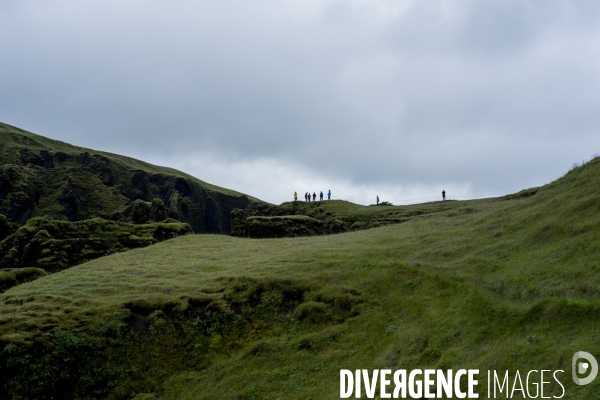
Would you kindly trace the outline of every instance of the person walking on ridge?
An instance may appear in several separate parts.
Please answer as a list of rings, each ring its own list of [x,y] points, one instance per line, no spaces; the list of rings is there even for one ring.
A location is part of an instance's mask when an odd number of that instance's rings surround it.
[[[444,202],[446,198],[446,194],[445,190],[442,191],[443,200]]]
[[[297,193],[295,190],[294,195],[294,201],[297,201]]]
[[[313,195],[312,199],[313,197],[313,201],[316,201],[316,194],[314,191],[312,197]]]
[[[321,190],[320,195],[320,201],[323,201],[323,193]]]
[[[331,190],[328,190],[328,200],[330,200],[331,194]]]
[[[377,206],[379,203],[379,196],[377,196],[376,198]]]

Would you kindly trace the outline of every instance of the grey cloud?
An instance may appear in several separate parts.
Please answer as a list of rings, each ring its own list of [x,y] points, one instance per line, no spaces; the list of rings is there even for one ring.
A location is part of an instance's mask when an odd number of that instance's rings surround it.
[[[172,4],[157,1],[91,2],[24,1],[0,13],[0,52],[5,59],[0,69],[0,121],[83,146],[142,156],[183,159],[190,151],[215,153],[238,161],[269,158],[292,161],[323,177],[340,177],[354,184],[414,185],[435,182],[468,182],[475,190],[500,192],[549,181],[573,162],[598,151],[600,52],[600,9],[596,2],[436,1],[179,2]]]

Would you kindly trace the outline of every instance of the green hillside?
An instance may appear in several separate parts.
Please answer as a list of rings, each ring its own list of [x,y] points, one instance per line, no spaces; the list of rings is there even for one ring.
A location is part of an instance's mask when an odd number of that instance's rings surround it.
[[[461,208],[464,204],[451,201],[441,202],[434,202],[406,207],[400,207],[388,205],[374,205],[367,207],[340,200],[313,202],[287,202],[278,206],[266,204],[259,204],[256,209],[236,209],[232,211],[232,224],[231,235],[238,237],[263,238],[310,236],[315,235],[332,234],[367,229],[394,224],[404,223],[414,218],[419,218],[429,214],[435,214]]]
[[[195,233],[229,233],[231,224],[230,213],[235,208],[253,208],[261,201],[240,193],[211,185],[174,169],[157,166],[124,156],[82,148],[40,136],[0,122],[0,212],[11,221],[22,225],[32,217],[46,217],[74,222],[94,218],[100,218],[124,222],[145,223],[151,219],[148,213],[153,201],[160,200],[166,208],[168,217],[189,224]],[[132,215],[142,215],[138,208],[147,209],[141,219],[133,220]]]
[[[17,286],[0,295],[0,374],[3,378],[0,398],[212,399],[339,399],[340,369],[481,369],[480,381],[485,381],[485,371],[565,370],[559,376],[569,399],[595,399],[600,389],[600,378],[586,386],[576,386],[571,379],[571,356],[580,349],[600,356],[600,158],[596,158],[548,185],[501,198],[388,208],[362,207],[336,201],[311,207],[330,207],[356,221],[359,214],[387,212],[404,215],[402,223],[335,235],[273,239],[254,239],[208,235],[185,236],[144,248],[108,256]],[[561,387],[546,375],[545,396],[561,396]]]

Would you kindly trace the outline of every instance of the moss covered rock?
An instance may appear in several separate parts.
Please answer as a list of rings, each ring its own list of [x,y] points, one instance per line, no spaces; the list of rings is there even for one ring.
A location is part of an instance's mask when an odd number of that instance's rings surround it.
[[[345,232],[350,230],[348,224],[340,219],[336,218],[335,214],[318,209],[308,210],[302,207],[301,203],[296,202],[286,206],[258,205],[257,209],[233,210],[231,214],[231,235],[239,237],[264,238],[308,236],[328,234]]]
[[[256,209],[234,209],[231,213],[231,235],[239,237],[264,238],[287,237],[320,235],[326,233],[323,222],[319,220],[306,215],[306,209],[300,207],[298,201],[287,206],[279,206],[263,204],[257,205]]]
[[[73,222],[96,218],[113,219],[117,221],[144,224],[150,221],[161,221],[172,218],[189,224],[195,233],[229,233],[231,225],[231,211],[236,208],[255,208],[261,201],[243,194],[208,184],[176,170],[156,166],[126,157],[77,147],[49,139],[0,123],[0,134],[2,138],[0,145],[0,212],[9,221],[23,226],[31,217],[47,216],[53,219]],[[3,230],[0,219],[0,241]]]
[[[161,199],[155,198],[152,202],[149,212],[149,220],[152,221],[158,222],[168,219],[168,214],[166,208],[163,201]]]
[[[13,233],[18,229],[18,225],[10,222],[4,215],[0,214],[0,241],[5,239],[7,237]]]
[[[274,238],[287,237],[308,236],[321,235],[325,233],[323,222],[307,216],[289,215],[287,216],[266,217],[258,216],[253,216],[246,219],[245,225],[247,236],[253,238]]]
[[[144,224],[133,224],[104,220],[99,218],[72,223],[70,222],[37,217],[29,220],[27,224],[5,239],[0,244],[0,268],[16,268],[39,267],[48,272],[56,272],[87,261],[117,252],[121,252],[130,249],[144,247],[163,241],[192,233],[191,227],[187,224],[167,221]]]
[[[46,275],[46,273],[43,269],[37,268],[16,268],[14,269],[0,269],[0,293],[10,288],[19,284],[32,281],[38,278]]]

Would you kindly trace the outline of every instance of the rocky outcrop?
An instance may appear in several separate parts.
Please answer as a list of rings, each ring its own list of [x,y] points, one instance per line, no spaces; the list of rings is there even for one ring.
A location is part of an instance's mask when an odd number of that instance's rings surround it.
[[[41,181],[39,176],[27,168],[18,165],[10,164],[0,165],[0,212],[10,220],[16,223],[22,224],[29,219],[35,206],[39,201],[41,185]]]
[[[14,233],[19,227],[19,225],[11,222],[7,219],[4,215],[0,214],[0,241],[4,240],[7,237]]]
[[[325,233],[323,222],[317,220],[307,216],[291,215],[293,216],[286,216],[266,217],[254,216],[246,219],[245,226],[248,237],[257,238],[278,238],[287,237],[310,236],[321,235]]]
[[[239,237],[260,238],[310,236],[344,232],[349,230],[348,224],[336,217],[333,213],[324,211],[317,207],[310,209],[302,202],[292,202],[278,206],[262,204],[258,205],[256,210],[248,209],[234,209],[231,214],[231,235]]]
[[[0,293],[10,288],[19,284],[29,282],[46,275],[46,273],[44,270],[37,268],[20,268],[12,269],[9,268],[5,269],[0,269]]]
[[[192,233],[191,227],[187,224],[170,221],[156,222],[145,224],[133,224],[95,219],[80,221],[75,223],[38,217],[29,220],[25,226],[21,227],[13,234],[5,238],[0,244],[0,268],[11,269],[38,267],[47,272],[57,272],[81,263],[110,254],[148,246],[161,241]]]
[[[326,202],[284,202],[281,206],[259,204],[256,209],[234,209],[231,214],[231,236],[257,238],[307,236],[327,234],[333,234],[368,229],[393,224],[404,223],[412,217],[431,211],[409,210],[398,207],[381,207],[381,211],[377,206],[369,207],[370,211],[356,212],[349,212],[346,206],[342,203],[336,204],[336,201]]]

